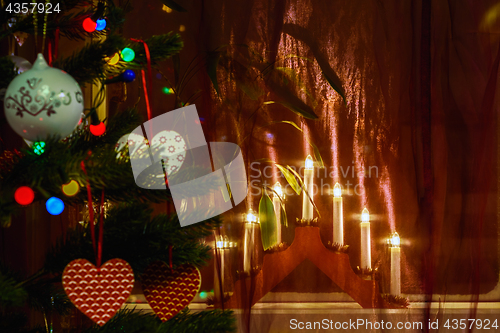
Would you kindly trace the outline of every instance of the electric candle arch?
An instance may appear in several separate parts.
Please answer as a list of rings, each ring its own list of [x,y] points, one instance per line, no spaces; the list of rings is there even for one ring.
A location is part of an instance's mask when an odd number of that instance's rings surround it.
[[[348,246],[344,244],[342,190],[340,184],[336,183],[333,189],[333,248],[329,249],[323,245],[318,227],[310,227],[314,217],[313,210],[314,167],[311,155],[305,160],[304,187],[310,193],[303,193],[303,209],[302,220],[297,220],[300,224],[295,230],[295,236],[292,245],[281,247],[281,237],[277,238],[277,250],[264,254],[262,262],[256,263],[255,251],[258,247],[255,241],[255,229],[260,223],[258,216],[251,208],[243,215],[244,227],[243,248],[243,270],[239,272],[240,277],[232,287],[233,292],[226,293],[224,286],[227,282],[224,277],[225,272],[223,256],[225,252],[227,239],[219,238],[216,246],[222,258],[215,265],[215,283],[214,290],[216,299],[223,299],[222,304],[228,308],[241,308],[242,304],[255,304],[293,271],[303,260],[309,260],[323,272],[345,292],[364,308],[399,308],[408,306],[392,301],[401,298],[400,239],[398,233],[393,233],[387,243],[390,247],[391,262],[390,273],[390,295],[396,298],[381,295],[379,291],[379,282],[372,269],[371,255],[370,215],[367,208],[363,209],[360,220],[361,254],[357,275],[353,269],[346,250]],[[275,215],[277,223],[275,231],[278,235],[281,231],[280,219],[283,210],[280,206],[285,196],[278,181],[273,188],[272,211]],[[248,287],[248,279],[252,279],[255,289],[250,301],[245,291]],[[261,209],[259,203],[259,215]],[[268,207],[263,211],[269,211]]]
[[[365,207],[361,214],[360,232],[361,240],[360,245],[361,249],[360,264],[361,274],[366,275],[372,272],[371,255],[370,218],[368,209]],[[401,280],[400,257],[401,253],[399,236],[395,231],[387,241],[390,247],[391,261],[390,295],[401,296]],[[243,269],[245,273],[249,273],[252,268],[252,255],[255,245],[254,226],[259,223],[258,219],[254,211],[250,209],[247,214],[244,214],[245,226],[244,230]],[[313,217],[313,195],[314,179],[313,181],[314,169],[313,161],[310,155],[305,159],[304,182],[304,187],[308,193],[303,193],[302,221],[312,221]],[[344,245],[343,215],[342,198],[342,189],[339,183],[336,183],[333,189],[333,240],[332,244]],[[280,198],[284,200],[284,194],[281,185],[278,181],[274,186],[273,206],[276,217],[277,225],[277,245],[281,243],[280,207],[281,203]]]

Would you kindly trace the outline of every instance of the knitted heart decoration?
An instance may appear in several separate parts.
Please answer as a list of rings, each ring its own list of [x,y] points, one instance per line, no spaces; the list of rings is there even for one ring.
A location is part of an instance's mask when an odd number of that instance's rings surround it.
[[[121,259],[112,259],[101,265],[99,270],[91,263],[87,260],[83,259],[77,259],[70,262],[64,270],[62,279],[64,289],[70,300],[77,308],[100,326],[104,325],[107,321],[113,317],[117,311],[127,299],[130,294],[134,284],[134,275],[131,266],[125,261]]]
[[[201,276],[199,270],[194,266],[190,264],[179,265],[176,269],[172,270],[164,262],[158,261],[149,265],[142,276],[143,292],[149,304],[158,317],[164,322],[173,317],[182,310],[193,300],[201,285]]]

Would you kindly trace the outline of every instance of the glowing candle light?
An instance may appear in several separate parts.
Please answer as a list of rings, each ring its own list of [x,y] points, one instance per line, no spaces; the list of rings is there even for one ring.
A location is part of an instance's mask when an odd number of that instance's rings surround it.
[[[370,222],[369,213],[367,209],[368,208],[364,208],[361,215],[361,269],[371,269],[371,250],[370,229]]]
[[[308,155],[305,161],[304,178],[304,185],[305,189],[309,195],[309,197],[304,191],[303,197],[302,220],[313,220],[313,205],[311,201],[313,200],[313,178],[314,172],[313,161],[310,155]],[[310,200],[309,198],[310,195]]]
[[[249,209],[248,213],[246,215],[246,221],[249,223],[257,223],[257,217],[255,213],[252,209]]]
[[[252,259],[255,246],[254,231],[254,225],[258,223],[257,215],[255,213],[251,208],[246,215],[245,219],[246,219],[245,227],[244,232],[244,239],[243,268],[244,272],[249,273],[251,272],[252,264]]]
[[[343,215],[342,196],[341,198],[342,190],[340,184],[336,183],[333,190],[334,197],[333,198],[333,243],[337,243],[343,245],[344,241],[343,230]]]
[[[400,237],[396,231],[391,237],[389,241],[390,245],[391,265],[390,294],[398,296],[401,294],[401,258]]]
[[[275,192],[275,193],[273,197],[273,205],[276,218],[277,236],[277,241],[276,245],[280,245],[282,241],[281,228],[281,204],[280,197],[282,201],[284,199],[281,185],[278,181],[274,186],[273,188]]]
[[[225,253],[229,246],[228,237],[224,236],[223,241],[221,236],[216,242],[216,249],[218,252],[220,260],[220,268],[219,265],[219,261],[215,256],[214,275],[214,294],[217,299],[223,299],[224,292],[225,260]]]

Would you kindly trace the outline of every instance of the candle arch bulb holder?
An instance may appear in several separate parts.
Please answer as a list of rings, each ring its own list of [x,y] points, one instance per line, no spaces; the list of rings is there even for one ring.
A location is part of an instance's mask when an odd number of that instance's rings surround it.
[[[334,252],[323,245],[318,227],[307,227],[301,226],[295,228],[295,235],[293,243],[283,251],[267,253],[264,254],[262,265],[252,267],[251,272],[238,272],[240,277],[233,286],[234,294],[224,304],[224,308],[237,309],[245,308],[249,303],[253,306],[257,302],[291,273],[302,262],[307,259],[323,272],[345,292],[364,308],[396,308],[393,304],[384,299],[380,293],[379,282],[375,278],[365,279],[356,274],[352,267],[347,253]],[[247,292],[252,285],[254,291],[249,301]],[[376,269],[369,269],[368,271],[373,278],[376,274]]]

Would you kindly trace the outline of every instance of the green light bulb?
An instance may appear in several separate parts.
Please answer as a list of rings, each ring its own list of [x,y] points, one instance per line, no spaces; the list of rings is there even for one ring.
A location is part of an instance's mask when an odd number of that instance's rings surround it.
[[[121,51],[121,55],[122,59],[126,62],[128,62],[132,61],[135,57],[135,52],[130,48],[126,47]]]
[[[41,141],[37,142],[34,142],[33,145],[33,151],[38,155],[42,155],[40,154],[44,153],[45,142]]]

